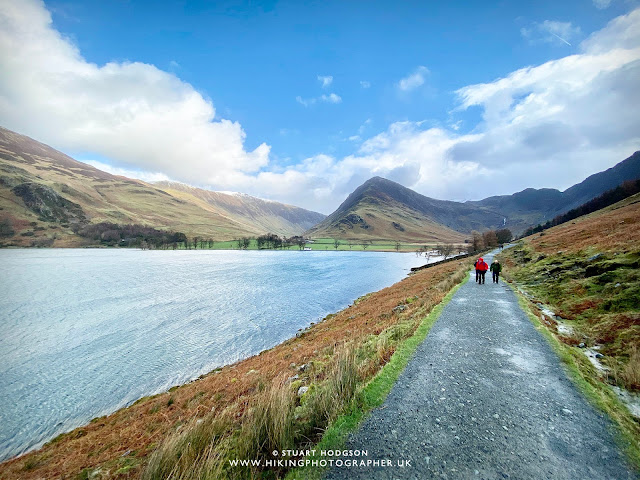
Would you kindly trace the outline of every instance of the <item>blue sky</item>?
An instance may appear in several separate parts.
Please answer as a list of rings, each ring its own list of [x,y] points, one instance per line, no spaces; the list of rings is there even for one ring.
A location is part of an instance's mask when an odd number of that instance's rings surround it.
[[[7,30],[0,52],[4,66],[18,79],[27,73],[54,78],[45,85],[0,84],[0,123],[105,169],[146,179],[167,178],[214,189],[241,191],[330,213],[354,187],[378,173],[432,197],[465,200],[515,192],[528,186],[564,188],[627,157],[640,145],[634,118],[612,119],[620,99],[613,98],[593,112],[605,131],[614,119],[619,133],[602,140],[598,122],[574,121],[595,103],[604,103],[598,89],[606,88],[620,97],[638,70],[638,42],[627,33],[637,26],[637,3],[620,0],[529,2],[277,2],[17,1],[4,0],[0,7]],[[35,65],[26,65],[15,59],[15,45],[28,49]],[[78,105],[78,111],[52,105],[51,96]],[[48,48],[60,57],[56,67],[40,56]],[[622,43],[627,55],[622,60],[618,52]],[[33,116],[48,119],[34,125]]]

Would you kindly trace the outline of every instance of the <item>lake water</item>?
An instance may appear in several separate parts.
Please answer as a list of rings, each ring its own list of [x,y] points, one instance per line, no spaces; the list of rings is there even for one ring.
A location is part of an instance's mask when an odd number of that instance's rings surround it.
[[[25,452],[60,434],[148,395],[161,392],[221,366],[252,355],[290,338],[300,329],[346,306],[359,296],[386,287],[405,277],[410,267],[424,264],[425,259],[412,254],[368,252],[228,251],[153,251],[90,249],[35,249],[27,250],[0,250],[0,460]]]

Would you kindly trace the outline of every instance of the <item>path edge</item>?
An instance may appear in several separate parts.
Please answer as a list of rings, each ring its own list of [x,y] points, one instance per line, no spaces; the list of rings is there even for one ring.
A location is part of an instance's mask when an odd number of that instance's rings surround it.
[[[536,329],[545,339],[559,359],[568,377],[587,401],[609,420],[616,444],[623,451],[628,462],[640,479],[640,447],[633,435],[630,426],[635,422],[627,408],[607,385],[600,381],[593,375],[586,375],[592,368],[583,354],[560,342],[553,334],[540,320],[534,312],[530,303],[518,289],[514,280],[513,282],[504,282],[515,294],[519,305]]]
[[[361,402],[357,405],[352,405],[348,412],[339,416],[325,431],[320,441],[313,449],[317,451],[324,450],[340,450],[344,448],[349,434],[355,432],[375,408],[381,406],[420,345],[426,338],[445,307],[456,293],[470,278],[470,270],[466,270],[463,280],[453,287],[447,294],[440,303],[435,306],[428,315],[423,318],[413,335],[400,344],[390,359],[370,381],[366,384],[361,393]],[[319,480],[323,478],[329,467],[316,467],[309,466],[295,468],[286,474],[285,480],[296,480],[302,478],[306,480]]]

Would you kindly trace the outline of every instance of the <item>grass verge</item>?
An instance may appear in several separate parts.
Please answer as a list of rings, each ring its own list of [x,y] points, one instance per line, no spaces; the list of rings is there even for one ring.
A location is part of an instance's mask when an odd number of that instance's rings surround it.
[[[361,391],[356,402],[352,403],[348,411],[341,415],[328,427],[319,443],[315,446],[315,450],[335,450],[343,448],[349,433],[354,432],[371,410],[382,404],[396,382],[400,374],[407,365],[418,347],[424,340],[446,305],[451,299],[457,290],[468,280],[469,276],[465,275],[463,280],[455,286],[451,290],[439,304],[423,319],[413,335],[399,345],[389,361]],[[287,480],[307,479],[312,480],[321,479],[326,469],[308,466],[294,469],[289,472],[286,477]]]
[[[515,288],[512,282],[505,282],[515,293],[521,307],[535,327],[545,338],[561,360],[573,382],[593,405],[609,416],[613,421],[616,428],[616,440],[636,470],[640,471],[640,425],[607,384],[600,380],[593,367],[584,354],[560,341],[538,317],[534,312],[532,304]]]

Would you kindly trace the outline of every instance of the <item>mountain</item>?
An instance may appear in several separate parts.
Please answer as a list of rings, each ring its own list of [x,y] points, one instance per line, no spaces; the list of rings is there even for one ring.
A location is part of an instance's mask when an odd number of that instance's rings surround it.
[[[234,220],[248,230],[273,233],[286,236],[298,235],[325,219],[325,215],[298,207],[277,202],[258,198],[246,194],[217,192],[198,188],[177,182],[161,181],[153,184],[159,188],[175,197],[190,201],[205,208],[212,207],[219,213]]]
[[[265,202],[251,197],[243,198],[243,205],[269,203],[272,209],[258,222],[260,208],[248,208],[244,214],[240,206],[232,213],[233,195],[219,208],[195,196],[172,190],[174,194],[142,181],[110,174],[78,161],[40,142],[0,127],[0,244],[25,245],[77,246],[93,243],[73,233],[81,226],[91,223],[108,222],[122,224],[139,224],[163,230],[182,232],[188,235],[224,240],[266,233],[270,231],[291,235],[299,234],[311,224],[323,219],[323,215],[274,202]],[[278,211],[282,212],[283,218],[278,217]]]
[[[434,200],[419,194],[399,184],[380,177],[374,177],[359,187],[330,215],[323,221],[305,234],[314,237],[333,237],[349,239],[389,239],[413,242],[434,241],[461,242],[465,236],[455,230],[466,224],[467,218],[457,218],[456,214],[446,215],[447,210],[460,203]],[[448,224],[437,218],[447,216]]]
[[[405,241],[459,241],[473,230],[479,231],[507,227],[516,235],[530,226],[543,222],[580,205],[627,180],[640,179],[640,151],[636,153],[608,170],[592,175],[582,182],[562,192],[555,189],[537,189],[529,188],[511,195],[495,196],[478,201],[459,202],[438,200],[420,194],[395,182],[379,177],[372,178],[359,187],[326,219],[308,231],[307,235],[318,238],[323,237],[400,240]]]
[[[545,222],[560,214],[579,206],[628,180],[634,180],[640,178],[640,150],[613,167],[593,175],[562,192],[555,189],[535,189],[529,188],[511,195],[495,196],[478,201],[466,202],[468,204],[492,210],[501,214],[507,219],[507,226],[515,233],[520,233],[530,226]]]

